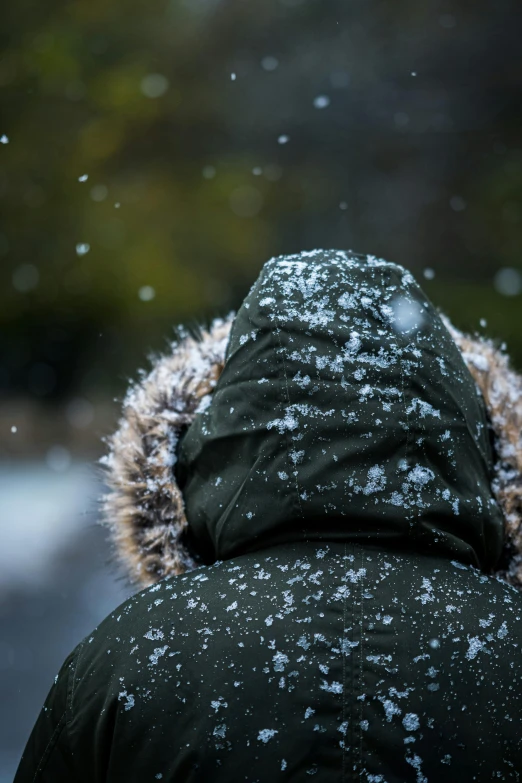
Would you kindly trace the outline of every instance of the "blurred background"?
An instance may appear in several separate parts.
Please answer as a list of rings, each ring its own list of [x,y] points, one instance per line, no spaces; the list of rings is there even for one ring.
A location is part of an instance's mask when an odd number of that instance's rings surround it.
[[[237,307],[264,261],[273,255],[320,247],[335,247],[376,254],[411,268],[433,301],[462,328],[504,340],[516,366],[522,367],[522,106],[521,9],[519,0],[425,0],[262,0],[19,0],[1,5],[0,18],[0,696],[0,783],[10,781],[36,715],[64,656],[131,591],[113,563],[105,532],[98,526],[98,500],[104,489],[97,462],[104,449],[102,438],[117,425],[119,398],[149,353],[165,351],[176,323],[196,324]]]

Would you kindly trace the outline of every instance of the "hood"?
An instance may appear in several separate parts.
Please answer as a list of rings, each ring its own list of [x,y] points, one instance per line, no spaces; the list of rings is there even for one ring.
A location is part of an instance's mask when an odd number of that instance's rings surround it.
[[[411,275],[401,267],[373,257],[338,251],[316,251],[269,260],[234,319],[216,322],[198,337],[185,335],[126,396],[123,417],[106,459],[111,490],[105,501],[105,513],[120,554],[135,580],[145,585],[167,575],[279,543],[298,539],[378,541],[389,547],[411,548],[455,558],[522,584],[521,537],[522,485],[522,381],[509,369],[507,358],[489,342],[468,338],[443,321]]]

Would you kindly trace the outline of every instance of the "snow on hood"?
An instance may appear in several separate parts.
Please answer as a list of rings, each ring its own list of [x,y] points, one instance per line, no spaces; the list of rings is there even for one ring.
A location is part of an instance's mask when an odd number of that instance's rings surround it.
[[[205,437],[208,417],[212,411],[213,392],[226,364],[234,360],[228,355],[230,328],[241,319],[217,320],[197,337],[185,335],[172,345],[171,354],[157,360],[151,372],[131,388],[125,400],[119,429],[109,440],[110,454],[104,459],[110,491],[104,502],[104,514],[120,557],[133,580],[144,587],[166,576],[185,572],[199,564],[197,541],[191,534],[182,491],[175,477],[180,439],[195,421]],[[497,575],[518,586],[522,586],[522,379],[510,369],[507,356],[489,341],[461,334],[444,318],[443,323],[459,350],[482,395],[495,436],[495,458],[490,490],[504,515],[504,552],[495,565]],[[334,316],[327,296],[322,296],[317,276],[322,262],[324,269],[351,269],[392,273],[406,286],[420,290],[406,270],[370,256],[362,258],[337,251],[316,251],[298,256],[270,260],[259,277],[266,280],[272,272],[290,278],[300,269],[309,275],[300,279],[300,306],[288,305],[292,298],[281,298],[278,318],[294,325],[297,321],[308,334],[323,331],[327,337]],[[363,306],[375,321],[376,337],[391,328],[404,334],[415,332],[422,315],[424,295],[408,296],[385,294],[376,313],[374,302],[359,288],[346,288],[336,294],[336,307],[342,316]],[[299,410],[287,406],[282,416],[274,412],[268,429],[283,439],[290,433]],[[433,418],[437,413],[429,401],[418,396],[409,399],[410,417]],[[383,478],[377,466],[357,495],[357,500],[373,498],[373,489],[380,491]],[[343,350],[344,361],[361,351],[352,323]],[[261,285],[256,303],[269,312],[276,304]],[[386,357],[377,353],[365,363],[372,364],[377,371],[386,373]],[[236,335],[236,347],[255,342],[255,335]],[[366,387],[361,374],[358,395],[363,402]],[[292,380],[306,386],[306,376],[297,374]],[[453,513],[459,514],[458,499],[451,498]],[[397,501],[393,513],[400,517],[404,510]],[[417,476],[416,491],[428,473]],[[335,363],[326,370],[342,373]],[[248,299],[239,314],[250,306]]]

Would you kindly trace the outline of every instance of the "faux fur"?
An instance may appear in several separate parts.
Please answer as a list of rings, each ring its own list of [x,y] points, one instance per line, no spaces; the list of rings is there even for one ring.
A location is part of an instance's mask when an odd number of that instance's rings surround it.
[[[495,437],[496,459],[493,492],[503,512],[505,521],[504,538],[504,553],[502,568],[496,575],[522,589],[522,377],[510,368],[508,356],[490,340],[466,335],[456,329],[445,317],[443,321],[458,346],[468,367],[484,398]]]
[[[176,448],[180,434],[190,425],[195,415],[209,403],[213,389],[222,371],[233,315],[224,320],[215,320],[208,331],[201,331],[197,338],[188,335],[172,345],[172,353],[159,359],[150,373],[130,388],[123,405],[123,415],[116,433],[108,440],[109,455],[101,460],[106,467],[107,483],[111,491],[104,498],[104,518],[111,531],[117,553],[133,582],[145,587],[167,576],[180,574],[198,565],[183,541],[187,526],[182,494],[176,482],[173,469],[176,459]]]
[[[210,403],[212,391],[222,371],[233,315],[225,320],[215,320],[208,331],[202,331],[198,337],[186,336],[172,346],[172,354],[158,359],[150,373],[131,388],[125,399],[119,429],[109,440],[109,454],[103,461],[107,469],[107,482],[111,490],[104,500],[104,517],[111,530],[118,555],[133,581],[144,588],[166,576],[182,573],[195,567],[197,563],[184,542],[187,525],[182,494],[176,483],[173,469],[176,459],[176,448],[180,435],[193,420],[195,415]],[[484,398],[495,434],[497,454],[493,490],[505,517],[505,550],[501,569],[495,574],[522,589],[522,377],[510,369],[508,357],[489,340],[470,337],[460,332],[445,318],[445,324],[462,353],[464,359]]]

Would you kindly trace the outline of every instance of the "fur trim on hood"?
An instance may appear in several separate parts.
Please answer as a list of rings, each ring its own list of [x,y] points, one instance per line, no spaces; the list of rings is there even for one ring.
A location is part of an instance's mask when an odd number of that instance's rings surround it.
[[[495,575],[522,589],[522,377],[509,367],[509,357],[490,340],[466,335],[455,328],[445,316],[443,321],[460,350],[468,368],[483,396],[495,437],[495,475],[493,481],[493,492],[504,516],[504,554],[502,568]]]
[[[143,587],[153,584],[164,577],[183,573],[194,568],[197,563],[185,544],[184,537],[188,526],[182,495],[174,476],[177,443],[182,432],[191,424],[195,415],[210,403],[212,391],[222,371],[233,315],[224,320],[215,320],[208,331],[202,331],[197,337],[185,336],[172,346],[172,353],[157,360],[151,372],[131,387],[125,399],[119,429],[108,441],[110,452],[102,461],[107,469],[107,483],[111,490],[104,500],[104,517],[111,530],[117,553],[135,583]],[[501,568],[496,575],[522,589],[522,378],[509,367],[508,357],[489,340],[462,334],[444,317],[444,323],[459,348],[468,367],[484,398],[495,436],[496,458],[493,492],[504,514],[505,522],[505,542]]]
[[[106,481],[111,491],[104,497],[104,518],[111,531],[117,554],[134,582],[145,588],[166,576],[184,573],[198,565],[184,543],[184,534],[188,526],[181,492],[175,480],[173,468],[176,461],[176,448],[180,435],[192,422],[196,413],[202,410],[210,403],[212,391],[222,371],[233,314],[226,319],[214,321],[208,331],[202,330],[197,337],[185,336],[172,345],[172,354],[157,359],[151,372],[130,388],[123,404],[123,415],[116,433],[108,439],[109,455],[101,460],[106,469]]]

